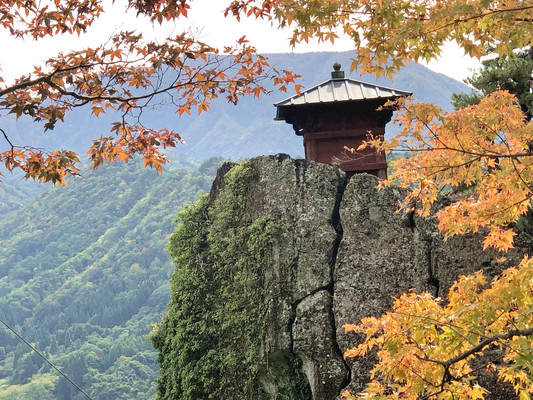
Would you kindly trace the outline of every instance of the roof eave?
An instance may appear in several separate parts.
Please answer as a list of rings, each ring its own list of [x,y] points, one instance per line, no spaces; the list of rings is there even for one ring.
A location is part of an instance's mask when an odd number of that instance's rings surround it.
[[[299,94],[294,95],[278,102],[274,103],[274,106],[278,107],[306,105],[315,104],[334,103],[336,104],[344,102],[351,102],[368,101],[378,99],[387,99],[411,96],[413,92],[409,92],[388,87],[360,81],[348,78],[342,79],[330,79],[303,91]],[[332,82],[348,82],[357,84],[361,84],[374,87],[383,90],[391,91],[399,94],[390,96],[357,99],[341,100],[340,101],[336,100],[329,102],[320,101],[320,102],[297,104],[291,104],[292,100],[301,98],[303,96],[331,83]]]
[[[282,107],[293,107],[312,106],[316,105],[339,104],[345,104],[354,103],[375,101],[384,100],[388,100],[397,99],[397,98],[410,96],[413,94],[409,92],[404,92],[404,93],[397,95],[377,97],[356,99],[344,100],[337,100],[326,102],[323,101],[310,103],[292,104],[291,103],[283,104],[285,102],[293,98],[286,99],[286,100],[275,103],[274,104],[277,108]]]

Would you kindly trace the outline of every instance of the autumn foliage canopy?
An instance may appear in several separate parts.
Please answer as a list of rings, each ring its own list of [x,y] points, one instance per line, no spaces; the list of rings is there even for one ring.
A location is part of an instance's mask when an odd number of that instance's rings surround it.
[[[142,111],[162,102],[174,104],[178,115],[208,111],[213,98],[224,97],[235,104],[242,95],[259,96],[266,91],[262,83],[266,79],[272,80],[275,86],[282,90],[296,78],[291,72],[277,70],[269,66],[267,59],[257,53],[244,37],[233,45],[219,49],[202,42],[187,32],[159,41],[146,41],[140,32],[118,32],[101,46],[54,55],[39,67],[9,84],[0,75],[0,108],[3,114],[12,114],[19,118],[29,118],[42,125],[44,131],[53,129],[73,108],[87,106],[94,117],[112,110],[118,111],[120,117],[110,128],[110,134],[95,139],[88,152],[95,168],[105,161],[127,160],[138,153],[147,165],[160,170],[166,159],[161,150],[181,143],[180,133],[165,129],[155,130],[143,125]],[[0,26],[14,37],[38,41],[46,36],[65,35],[82,35],[105,11],[101,0],[68,1],[56,0],[50,2],[9,0],[0,2]],[[58,184],[65,183],[65,177],[77,172],[78,156],[71,150],[50,151],[12,142],[11,135],[0,126],[2,143],[0,160],[8,171],[23,169],[25,177]],[[187,0],[170,1],[144,0],[127,2],[126,7],[137,12],[138,16],[147,17],[155,24],[186,18],[190,6]]]

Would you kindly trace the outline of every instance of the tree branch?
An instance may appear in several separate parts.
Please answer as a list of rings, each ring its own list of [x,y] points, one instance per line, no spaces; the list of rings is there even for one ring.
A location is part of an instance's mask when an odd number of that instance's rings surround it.
[[[445,365],[450,366],[469,357],[470,356],[481,351],[486,346],[494,342],[501,340],[505,340],[510,339],[516,336],[528,336],[533,335],[533,327],[528,329],[518,330],[511,330],[504,334],[498,334],[488,337],[480,342],[479,344],[464,352],[444,362]]]
[[[470,349],[452,358],[445,361],[442,361],[430,358],[426,356],[422,357],[416,354],[413,355],[420,360],[430,362],[442,366],[444,370],[440,387],[442,388],[439,392],[431,394],[423,398],[432,397],[438,393],[442,393],[445,389],[444,385],[453,380],[457,381],[467,376],[463,375],[459,377],[454,377],[450,371],[450,367],[459,362],[473,355],[482,351],[485,347],[494,342],[501,340],[507,340],[517,336],[528,336],[533,335],[533,328],[528,329],[518,330],[512,330],[504,334],[496,334],[486,338]]]
[[[3,129],[0,128],[0,132],[1,131],[3,135],[5,140],[7,141],[10,146],[12,151],[13,151],[14,147],[14,146],[8,137],[6,133]]]

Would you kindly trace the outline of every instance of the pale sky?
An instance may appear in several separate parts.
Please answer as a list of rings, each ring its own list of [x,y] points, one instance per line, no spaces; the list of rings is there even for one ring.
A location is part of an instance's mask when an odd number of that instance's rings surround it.
[[[66,51],[100,44],[115,31],[141,29],[146,37],[163,39],[173,31],[177,34],[189,27],[199,31],[200,38],[210,45],[220,47],[234,43],[237,38],[246,35],[250,42],[262,53],[306,52],[311,51],[344,51],[354,49],[349,39],[340,39],[334,45],[311,43],[307,45],[300,45],[294,50],[289,45],[290,32],[273,29],[268,21],[243,18],[239,24],[232,18],[223,18],[224,5],[230,2],[215,0],[196,0],[191,3],[189,18],[179,20],[176,26],[169,26],[164,29],[159,27],[155,28],[147,20],[143,21],[136,19],[134,13],[125,14],[120,2],[108,6],[109,12],[82,37],[60,37],[43,39],[37,42],[30,40],[15,40],[4,31],[0,31],[0,50],[3,55],[0,59],[0,66],[3,76],[9,81],[32,70],[32,66],[41,62],[61,50]],[[471,74],[471,70],[479,65],[477,61],[464,56],[462,50],[450,44],[444,50],[442,57],[426,66],[431,69],[461,81]]]

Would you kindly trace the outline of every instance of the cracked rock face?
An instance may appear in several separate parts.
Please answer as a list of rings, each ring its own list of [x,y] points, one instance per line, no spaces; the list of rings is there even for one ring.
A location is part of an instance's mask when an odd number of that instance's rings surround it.
[[[284,359],[284,354],[295,354],[301,361],[301,368],[309,383],[313,400],[334,400],[345,389],[355,392],[362,389],[368,378],[372,359],[343,361],[344,350],[357,344],[358,337],[343,333],[342,324],[356,323],[365,316],[383,314],[392,304],[392,297],[411,289],[444,296],[456,277],[483,268],[490,274],[500,273],[501,267],[494,262],[497,256],[496,252],[482,252],[481,238],[474,236],[457,237],[444,242],[437,231],[435,221],[396,212],[398,202],[404,196],[396,189],[376,190],[377,178],[364,174],[354,176],[348,181],[344,173],[336,167],[302,160],[294,160],[285,155],[257,157],[248,162],[256,177],[248,189],[245,212],[256,218],[273,214],[283,223],[283,235],[274,249],[272,264],[265,273],[267,324],[266,335],[262,340],[261,356],[266,359],[275,354],[278,361]],[[276,384],[265,375],[259,379],[273,400],[278,398]],[[210,197],[215,197],[224,187],[225,167],[216,178]],[[509,263],[516,262],[520,255],[519,250],[509,254]]]
[[[340,209],[340,214],[343,230],[343,235],[337,256],[334,277],[334,310],[338,342],[341,349],[346,349],[357,344],[355,335],[345,335],[342,324],[359,322],[364,316],[379,315],[392,306],[392,297],[397,296],[412,288],[419,290],[429,290],[427,268],[424,256],[426,243],[419,239],[419,235],[404,215],[395,212],[401,194],[396,189],[376,191],[377,178],[364,174],[353,176],[346,187]],[[356,392],[363,387],[368,378],[368,369],[372,360],[362,359],[348,359],[353,374],[348,390]]]
[[[508,260],[505,265],[498,265],[496,260],[500,255],[494,250],[483,251],[482,237],[478,235],[455,236],[445,241],[438,231],[435,219],[425,219],[396,212],[398,203],[403,197],[401,192],[394,188],[377,191],[377,178],[364,174],[353,176],[346,187],[340,207],[340,217],[343,233],[334,268],[334,311],[339,348],[344,349],[357,345],[359,338],[355,335],[344,334],[342,324],[356,323],[366,316],[379,316],[392,306],[392,299],[411,289],[418,292],[425,291],[445,298],[453,282],[461,275],[470,274],[480,269],[490,276],[498,274],[507,266],[517,264],[531,244],[523,244],[507,254]],[[347,389],[354,394],[365,387],[373,359],[348,359],[352,375]],[[486,399],[511,399],[506,388],[502,389],[501,396],[493,385],[492,395]]]
[[[333,312],[333,272],[336,250],[341,237],[336,227],[339,199],[345,184],[345,175],[341,170],[323,164],[311,163],[304,160],[292,160],[287,156],[279,155],[274,157],[261,157],[250,160],[250,165],[257,177],[257,184],[250,188],[250,206],[255,217],[273,214],[280,218],[285,228],[272,268],[266,275],[265,285],[268,289],[266,301],[269,321],[263,351],[264,355],[281,351],[294,352],[303,362],[303,370],[308,380],[314,399],[333,399],[338,394],[338,390],[346,384],[349,370],[343,360],[335,339],[335,328]]]

